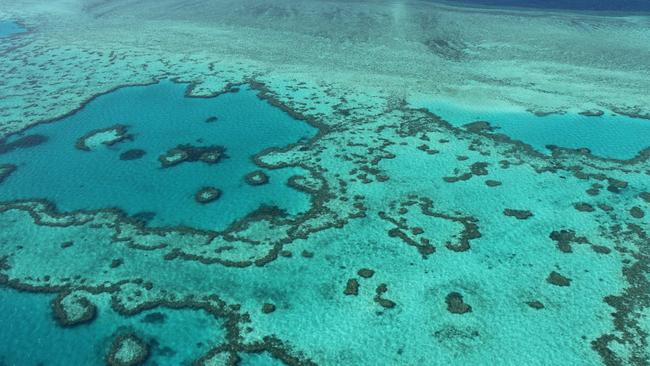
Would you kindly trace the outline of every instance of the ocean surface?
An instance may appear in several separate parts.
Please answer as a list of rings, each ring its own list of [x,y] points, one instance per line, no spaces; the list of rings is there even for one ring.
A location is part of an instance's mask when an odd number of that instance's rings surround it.
[[[650,12],[650,2],[643,0],[613,0],[609,1],[593,0],[446,0],[447,3],[466,5],[474,5],[487,6],[497,8],[509,7],[541,9],[565,10],[582,11],[598,11],[621,12]]]
[[[647,365],[650,361],[650,83],[647,67],[650,38],[646,1],[565,1],[465,0],[446,3],[524,11],[520,13],[434,6],[429,2],[249,0],[145,0],[24,2],[11,0],[0,3],[0,50],[0,286],[0,366],[107,366],[522,365]],[[554,12],[529,18],[527,9]]]

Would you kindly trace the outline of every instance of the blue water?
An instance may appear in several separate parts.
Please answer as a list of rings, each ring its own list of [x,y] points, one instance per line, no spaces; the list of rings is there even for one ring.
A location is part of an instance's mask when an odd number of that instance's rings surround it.
[[[13,34],[16,34],[26,32],[26,29],[21,25],[17,23],[12,21],[0,20],[0,37],[4,37],[9,36]]]
[[[157,85],[123,88],[98,98],[73,115],[55,123],[38,125],[22,134],[47,136],[47,141],[37,146],[15,149],[0,155],[0,163],[18,164],[18,169],[2,183],[0,200],[44,198],[56,203],[59,210],[94,209],[117,207],[132,215],[144,212],[156,213],[149,224],[153,226],[189,226],[208,229],[219,229],[263,205],[276,205],[293,215],[309,209],[309,196],[286,185],[288,177],[305,172],[301,169],[264,170],[271,179],[267,185],[251,186],[243,181],[246,174],[259,168],[252,161],[251,156],[269,147],[280,147],[315,136],[316,129],[259,99],[254,91],[247,88],[213,98],[184,98],[186,85],[164,82]],[[186,162],[163,170],[157,157],[180,144],[192,144],[196,146],[223,145],[229,158],[214,165],[197,162]],[[118,123],[127,124],[135,139],[110,146],[102,145],[92,151],[82,151],[75,148],[76,140],[91,130],[113,126]],[[220,199],[208,204],[200,204],[194,201],[194,194],[204,186],[214,186],[223,192]],[[141,149],[147,152],[141,159],[123,161],[119,159],[120,154],[130,149]],[[217,122],[205,123],[210,116],[219,117]],[[15,141],[22,136],[12,136],[8,143]]]
[[[489,110],[476,110],[441,102],[413,102],[414,106],[426,108],[456,126],[461,126],[476,121],[488,121],[495,129],[494,133],[500,133],[505,134],[512,138],[529,144],[541,152],[548,153],[546,145],[554,145],[569,148],[588,148],[594,155],[616,159],[627,159],[632,158],[646,148],[650,147],[650,120],[639,119],[610,113],[606,113],[600,117],[590,117],[577,114],[554,114],[540,117],[528,112],[503,111],[496,108]]]
[[[646,0],[445,0],[449,3],[454,3],[475,5],[501,7],[510,7],[567,10],[602,11],[645,12],[650,11],[650,1]]]
[[[115,335],[123,331],[131,331],[147,341],[151,346],[151,355],[146,365],[166,365],[173,366],[187,364],[199,357],[224,340],[224,331],[222,322],[202,311],[157,309],[146,311],[132,317],[122,317],[105,306],[99,308],[97,317],[93,322],[70,328],[62,328],[53,320],[50,302],[54,295],[22,293],[0,287],[0,324],[3,330],[0,334],[0,365],[15,366],[29,366],[44,365],[49,366],[100,365],[105,364],[104,358]],[[160,312],[165,317],[161,322],[145,322],[147,315]]]
[[[263,353],[242,353],[237,356],[240,358],[239,365],[242,366],[280,366],[284,365],[284,363],[274,358],[270,355],[265,352]]]

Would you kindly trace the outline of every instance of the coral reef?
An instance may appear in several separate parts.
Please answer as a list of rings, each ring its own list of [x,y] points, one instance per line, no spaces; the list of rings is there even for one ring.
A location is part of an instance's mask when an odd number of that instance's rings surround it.
[[[109,366],[135,366],[143,364],[149,356],[149,346],[135,334],[127,333],[118,336],[113,341],[109,352],[106,358],[106,361]]]
[[[102,145],[111,146],[126,140],[132,140],[133,136],[128,133],[128,125],[117,124],[112,126],[104,128],[92,130],[77,139],[75,144],[75,148],[82,151],[91,151]]]
[[[218,188],[210,187],[202,187],[195,195],[195,201],[202,204],[210,203],[217,200],[221,197],[222,192]]]

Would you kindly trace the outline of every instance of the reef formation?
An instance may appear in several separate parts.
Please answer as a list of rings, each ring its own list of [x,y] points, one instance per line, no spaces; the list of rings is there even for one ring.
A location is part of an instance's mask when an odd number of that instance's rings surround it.
[[[269,146],[249,157],[255,167],[232,177],[236,183],[254,191],[278,185],[292,190],[281,201],[302,193],[309,202],[304,211],[263,203],[218,229],[205,228],[188,215],[185,225],[147,225],[157,215],[129,213],[119,207],[61,209],[55,198],[21,197],[0,202],[0,283],[9,289],[52,294],[53,319],[66,328],[92,323],[108,310],[129,318],[150,311],[202,311],[221,322],[225,336],[190,360],[198,365],[230,365],[257,358],[290,365],[379,364],[428,364],[433,359],[442,364],[528,364],[543,361],[552,364],[645,364],[650,358],[649,322],[638,320],[649,312],[650,228],[647,219],[650,202],[650,148],[627,160],[594,155],[590,150],[556,146],[545,152],[493,130],[489,120],[462,127],[431,111],[409,104],[405,90],[451,98],[443,90],[463,91],[460,81],[469,71],[461,62],[486,65],[508,61],[490,59],[492,46],[521,61],[538,54],[523,47],[481,43],[472,32],[454,34],[454,21],[486,20],[487,37],[504,42],[511,39],[496,28],[522,30],[519,22],[568,31],[567,42],[588,53],[576,29],[590,29],[591,33],[632,31],[647,36],[638,19],[558,15],[552,21],[517,12],[483,12],[426,4],[404,8],[337,6],[338,12],[325,11],[321,2],[312,2],[313,12],[330,20],[314,29],[303,26],[302,11],[285,1],[274,5],[253,1],[226,11],[221,22],[248,26],[234,32],[242,40],[250,29],[265,30],[236,48],[197,14],[192,47],[178,28],[160,51],[142,48],[140,38],[155,40],[161,24],[176,24],[173,19],[143,22],[138,38],[124,30],[125,12],[156,13],[147,1],[128,7],[118,0],[111,9],[101,2],[82,9],[100,21],[73,20],[64,32],[51,24],[61,15],[46,15],[40,6],[6,7],[9,15],[22,18],[30,31],[0,42],[0,66],[8,71],[1,106],[0,191],[25,168],[5,159],[56,141],[25,135],[45,124],[52,128],[131,84],[186,83],[185,99],[220,99],[252,89],[261,102],[318,131],[288,144]],[[607,118],[602,109],[648,122],[647,70],[586,76],[578,59],[558,57],[548,69],[568,71],[552,83],[543,83],[541,66],[532,62],[515,71],[537,70],[524,79],[511,70],[488,77],[481,68],[471,78],[481,93],[494,87],[501,98],[538,115],[585,112],[592,118]],[[136,163],[152,157],[163,171],[222,168],[237,156],[237,151],[208,141],[166,145],[159,151],[125,149],[118,164]],[[406,42],[401,50],[455,71],[435,85],[413,82],[427,70],[400,66],[395,78],[386,76],[397,56],[378,57],[368,45],[393,44],[391,39],[373,39],[371,31],[384,26],[384,15],[396,24],[391,34]],[[291,42],[311,40],[339,55],[343,37],[358,47],[345,50],[351,63],[338,74],[321,72],[333,64],[318,59],[311,48],[287,51],[297,66],[285,68],[279,53],[259,45],[293,27]],[[107,364],[125,365],[164,360],[163,350],[153,347],[155,337],[117,329],[104,354]],[[137,120],[76,136],[78,154],[100,154],[139,143],[139,135],[130,130]],[[188,197],[217,209],[229,192],[217,183],[194,187]],[[603,55],[612,64],[632,65],[636,56],[622,60],[616,51],[637,44],[627,39]],[[218,114],[195,116],[204,128],[218,128],[228,121]],[[410,39],[409,26],[397,20],[408,15],[417,22],[422,40]],[[444,31],[427,26],[434,21],[431,8],[441,10],[436,22],[450,22]],[[216,61],[207,45],[214,40],[225,55]],[[349,21],[366,34],[333,29]],[[34,83],[26,76],[44,70],[48,73]],[[561,89],[570,80],[581,80],[576,89]],[[31,91],[18,103],[15,90]],[[73,33],[87,25],[83,41]],[[367,74],[354,73],[364,59]],[[551,40],[539,41],[559,53]],[[286,171],[281,180],[272,174]],[[161,10],[174,2],[162,1]]]

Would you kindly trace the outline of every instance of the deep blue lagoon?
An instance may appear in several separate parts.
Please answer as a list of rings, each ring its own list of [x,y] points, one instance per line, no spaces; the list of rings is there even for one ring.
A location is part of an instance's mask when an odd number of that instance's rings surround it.
[[[289,177],[305,172],[300,169],[263,170],[269,183],[261,185],[246,184],[246,175],[261,170],[253,161],[253,156],[268,148],[279,147],[308,139],[315,135],[316,129],[259,99],[249,87],[214,98],[192,98],[183,96],[187,85],[166,82],[154,85],[123,88],[98,98],[71,116],[57,122],[36,126],[6,140],[0,163],[16,165],[15,171],[3,182],[0,199],[5,201],[21,199],[42,198],[54,203],[59,211],[90,210],[117,208],[137,218],[143,218],[152,226],[184,226],[206,229],[223,229],[229,224],[261,206],[276,206],[294,215],[309,209],[309,195],[286,186]],[[216,148],[221,156],[215,162],[198,159],[164,167],[160,159],[179,146],[200,149]],[[123,126],[125,139],[109,144],[97,142],[93,148],[81,149],[75,145],[84,144],[84,136],[90,134],[86,144],[92,144],[92,139],[103,139],[102,133],[94,133],[109,128],[107,139],[113,139],[114,125]],[[201,203],[194,198],[203,187],[214,187],[222,192],[215,202]],[[39,139],[36,146],[14,148],[14,143]]]

